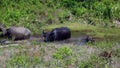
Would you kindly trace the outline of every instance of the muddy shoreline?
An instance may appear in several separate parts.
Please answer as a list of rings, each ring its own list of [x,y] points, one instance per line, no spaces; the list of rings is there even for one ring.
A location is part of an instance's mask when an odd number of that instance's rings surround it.
[[[51,42],[51,43],[62,44],[69,44],[82,45],[86,45],[86,40],[85,42],[86,34],[84,34],[79,31],[74,31],[76,32],[72,32],[71,37],[71,38],[66,40],[58,41]],[[32,35],[30,38],[30,39],[15,41],[11,41],[7,39],[0,39],[1,46],[2,45],[6,45],[13,44],[17,44],[20,45],[18,44],[27,45],[31,45],[31,41],[32,43],[33,41],[39,43],[43,43],[44,42],[43,39],[42,34],[34,34],[36,35]],[[112,37],[94,37],[95,41],[99,42],[102,41],[106,40],[110,41],[114,41],[112,40],[117,41],[118,39],[118,37],[114,36],[110,36]]]

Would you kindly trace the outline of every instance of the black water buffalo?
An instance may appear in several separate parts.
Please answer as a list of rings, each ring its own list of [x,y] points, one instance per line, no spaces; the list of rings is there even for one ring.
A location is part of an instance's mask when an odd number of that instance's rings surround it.
[[[0,27],[1,32],[2,30],[2,34],[0,36],[3,37],[7,37],[12,39],[13,40],[18,40],[29,39],[31,34],[31,31],[28,29],[23,27],[19,27],[13,26],[7,29],[2,27],[1,25]]]
[[[69,28],[65,27],[59,27],[61,28],[56,28],[49,32],[44,32],[43,30],[43,34],[44,40],[46,42],[58,41],[67,39],[71,37],[71,33]]]

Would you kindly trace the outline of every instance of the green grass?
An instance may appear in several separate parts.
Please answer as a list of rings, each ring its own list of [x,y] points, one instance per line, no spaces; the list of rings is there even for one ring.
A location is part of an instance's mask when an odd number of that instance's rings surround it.
[[[11,68],[16,68],[20,67],[29,68],[27,67],[36,68],[40,68],[40,67],[44,68],[49,67],[49,68],[58,67],[58,68],[60,67],[64,68],[63,67],[67,68],[69,67],[76,68],[78,67],[83,68],[87,67],[88,68],[92,68],[97,67],[104,68],[108,67],[112,68],[112,66],[119,68],[119,59],[120,53],[119,55],[120,48],[119,44],[111,44],[104,42],[102,43],[104,44],[97,43],[97,45],[77,46],[79,45],[70,44],[66,44],[48,43],[40,43],[36,45],[21,45],[13,47],[3,48],[0,49],[1,53],[0,51],[1,56],[0,56],[2,59],[1,58],[2,62],[0,62],[0,67]],[[108,51],[106,52],[112,51],[111,58],[105,59],[105,57],[100,57],[99,54],[105,51]]]
[[[17,1],[11,0],[12,1],[6,0],[1,0],[0,3],[0,7],[2,11],[0,11],[0,16],[1,14],[0,21],[2,24],[3,22],[6,27],[15,26],[23,26],[29,28],[32,32],[33,34],[40,33],[42,28],[40,28],[46,24],[54,24],[70,22],[72,21],[73,22],[76,20],[80,19],[84,19],[79,23],[83,23],[84,21],[88,21],[85,23],[95,25],[100,24],[105,27],[109,26],[109,25],[113,24],[113,21],[118,20],[120,19],[119,10],[119,1],[112,1],[114,0],[107,1],[109,0],[103,1],[80,1],[78,2],[77,0],[73,1],[68,1],[70,0],[64,1],[65,0],[60,1],[56,1],[52,0],[48,1],[47,0],[43,1],[37,0],[33,1],[35,0],[24,1],[26,0]],[[79,30],[79,28],[83,28],[82,26],[75,29],[75,26],[71,26],[73,25],[69,26],[74,30]],[[70,17],[70,20],[66,18],[69,17]]]
[[[76,22],[72,23],[69,23],[59,24],[47,25],[42,27],[43,29],[50,30],[54,28],[62,27],[66,27],[70,28],[71,31],[77,31],[85,29],[93,29],[97,28],[91,25],[78,23]],[[84,28],[87,27],[89,28]]]
[[[83,1],[83,0],[78,2],[78,0],[71,1],[69,0],[64,1],[64,0],[55,1],[53,0],[46,0],[42,1],[38,0],[26,0],[28,1],[22,0],[17,1],[13,0],[0,0],[0,9],[1,7],[0,15],[1,15],[0,19],[0,23],[3,23],[7,28],[11,26],[23,26],[30,29],[31,30],[33,35],[36,34],[42,34],[42,30],[50,31],[51,30],[55,28],[62,27],[69,27],[72,33],[77,32],[75,33],[79,32],[80,35],[90,35],[98,39],[93,44],[89,43],[88,43],[84,46],[79,46],[75,44],[70,43],[68,44],[59,44],[54,42],[52,43],[45,43],[43,42],[39,43],[35,41],[34,40],[30,42],[32,44],[30,45],[26,44],[26,42],[23,42],[16,46],[12,46],[4,47],[0,48],[0,68],[20,68],[18,67],[25,68],[70,68],[68,67],[75,68],[111,68],[115,67],[116,68],[120,68],[119,66],[120,62],[120,38],[120,29],[115,27],[115,24],[112,22],[120,19],[120,7],[119,9],[120,4],[119,0],[113,1],[115,0],[105,0],[99,1],[95,0],[89,1]],[[111,58],[109,59],[105,59],[105,57],[100,57],[99,54],[105,51],[106,51],[108,51],[106,52],[112,51]],[[0,45],[0,46],[4,46],[5,45]]]
[[[16,47],[16,50],[19,52],[14,51],[14,54],[10,56],[8,60],[6,60],[6,64],[8,68],[11,67],[33,67],[31,68],[36,67],[51,67],[49,68],[58,67],[69,67],[67,66],[71,65],[77,61],[76,58],[80,57],[76,55],[78,54],[79,56],[78,52],[79,53],[78,51],[82,51],[81,52],[80,56],[81,55],[82,56],[83,55],[84,57],[83,53],[88,53],[84,50],[83,52],[82,48],[82,47],[81,47],[77,48],[77,51],[76,49],[77,46],[69,45],[68,44],[62,45],[57,45],[53,43],[49,43],[49,45],[47,44],[38,45],[34,46],[21,46],[24,48],[21,50],[19,50],[19,46]],[[57,57],[59,55],[60,55],[63,57],[59,59],[60,58],[54,58]],[[84,48],[85,48],[87,47],[83,47]],[[11,50],[10,51],[11,53]],[[79,49],[80,48],[80,50]]]
[[[39,43],[33,40],[32,42],[31,40],[31,45],[27,46],[26,45],[28,44],[23,44],[18,46],[14,46],[3,48],[0,49],[1,53],[1,55],[0,57],[3,58],[3,57],[5,58],[1,60],[5,63],[0,63],[1,67],[11,68],[16,67],[14,68],[22,67],[26,68],[30,67],[34,68],[38,68],[43,67],[41,68],[47,67],[51,68],[56,67],[68,68],[69,67],[76,68],[78,67],[83,68],[87,67],[88,68],[100,67],[101,68],[108,68],[108,67],[112,68],[112,66],[120,67],[119,66],[119,51],[120,47],[119,46],[119,42],[117,41],[120,41],[119,39],[120,29],[116,28],[104,28],[102,27],[85,24],[77,23],[71,23],[55,24],[42,26],[41,29],[44,29],[49,31],[53,29],[54,28],[66,26],[66,27],[70,28],[71,32],[83,32],[83,34],[86,34],[91,35],[96,37],[100,37],[105,38],[101,41],[97,41],[93,44],[89,43],[87,45],[83,46],[79,46],[71,43],[72,44],[66,44],[48,43]],[[105,51],[112,51],[112,58],[108,59],[107,60],[101,57],[99,57],[99,54]],[[112,60],[115,64],[112,64],[111,61]],[[112,38],[114,41],[114,42],[111,40]],[[107,65],[110,64],[112,65]]]

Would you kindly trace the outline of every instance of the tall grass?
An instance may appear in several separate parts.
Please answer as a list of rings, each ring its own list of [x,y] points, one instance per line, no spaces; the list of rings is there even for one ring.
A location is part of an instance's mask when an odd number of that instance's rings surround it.
[[[107,26],[113,22],[113,20],[119,20],[120,18],[120,12],[119,14],[120,9],[119,8],[120,4],[119,0],[113,1],[115,0],[110,0],[100,1],[94,0],[88,1],[90,0],[84,1],[85,0],[80,1],[76,0],[72,1],[74,0],[68,1],[70,0],[60,0],[56,1],[52,0],[47,1],[47,0],[44,1],[40,0],[27,0],[29,1],[23,0],[17,1],[13,0],[9,1],[10,0],[1,0],[0,2],[0,6],[1,10],[0,13],[1,17],[0,18],[0,22],[6,24],[4,25],[8,27],[12,25],[19,26],[24,26],[31,29],[33,33],[39,33],[41,29],[40,27],[46,24],[61,23],[66,23],[66,21],[70,22],[75,20],[73,19],[83,19],[89,22],[86,23],[94,25],[101,24],[101,25],[106,27]]]

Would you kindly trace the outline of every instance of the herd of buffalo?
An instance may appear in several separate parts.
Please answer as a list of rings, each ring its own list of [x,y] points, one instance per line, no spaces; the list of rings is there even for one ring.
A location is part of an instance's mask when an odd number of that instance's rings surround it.
[[[0,27],[0,32],[1,30],[0,38],[5,37],[9,39],[15,40],[13,41],[20,40],[29,39],[31,36],[31,32],[28,28],[22,27],[20,27],[12,26],[8,28],[4,28],[1,24]],[[71,32],[69,28],[67,27],[61,27],[59,28],[55,28],[50,31],[51,32],[45,32],[43,29],[42,35],[44,42],[49,42],[58,41],[65,40],[71,38]],[[88,41],[86,42],[93,40],[90,36],[86,36],[85,41]]]

